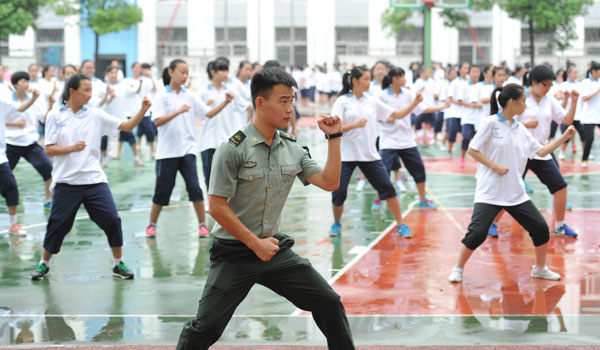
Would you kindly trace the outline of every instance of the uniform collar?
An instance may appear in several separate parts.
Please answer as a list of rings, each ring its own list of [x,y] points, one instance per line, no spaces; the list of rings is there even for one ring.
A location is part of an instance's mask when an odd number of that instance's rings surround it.
[[[60,111],[64,111],[68,109],[70,110],[70,108],[68,108],[65,104],[61,104],[59,108]],[[81,110],[86,111],[88,110],[88,106],[87,105],[83,105],[81,109]]]
[[[374,86],[378,86],[379,85],[376,80],[374,80],[370,83]]]
[[[350,92],[349,92],[345,94],[347,95],[345,96],[358,100],[355,95],[354,95]],[[365,99],[367,95],[367,92],[363,92],[363,94],[360,100]]]
[[[569,79],[567,79],[567,82],[571,84],[575,84],[576,82]]]
[[[212,85],[213,84],[208,83],[210,84],[207,84],[207,90],[212,90],[214,89]],[[222,84],[222,88],[226,90],[228,88],[227,84],[223,83]],[[230,82],[231,84],[231,80],[230,78]]]
[[[17,96],[15,91],[14,93],[13,91],[12,96],[13,101],[20,102],[20,101]],[[26,92],[26,94],[25,101],[29,100],[31,98],[31,94],[30,94]]]
[[[386,90],[389,95],[395,95],[395,94],[391,89],[391,87],[388,87]],[[402,94],[403,90],[402,86],[401,88],[400,86],[399,94]]]
[[[503,117],[501,113],[498,112],[496,115],[498,119],[502,122],[507,122],[508,124],[508,121]],[[517,120],[513,118],[513,124],[516,126],[520,125],[519,124]]]
[[[165,87],[166,91],[169,92],[174,92],[174,90],[168,85],[166,86]],[[181,92],[186,92],[187,90],[182,84],[181,88]]]
[[[251,122],[246,126],[245,130],[244,130],[247,136],[247,139],[251,142],[252,146],[259,145],[257,144],[265,143],[266,145],[266,142],[262,136],[255,127],[253,123]],[[281,143],[281,139],[277,129],[273,138],[273,139],[271,147],[273,147]]]

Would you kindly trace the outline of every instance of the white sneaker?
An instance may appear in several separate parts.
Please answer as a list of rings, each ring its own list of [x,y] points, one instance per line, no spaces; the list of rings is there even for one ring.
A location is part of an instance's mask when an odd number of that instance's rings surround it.
[[[593,154],[590,154],[588,158],[590,160],[594,160],[595,158]]]
[[[108,159],[106,158],[104,158],[101,163],[102,167],[104,167],[104,168],[108,166]]]
[[[447,149],[446,145],[442,144],[440,144],[440,151],[446,151]]]
[[[137,166],[142,166],[144,165],[143,161],[139,158],[136,158],[134,161],[134,165]]]
[[[455,266],[451,271],[451,272],[448,279],[449,281],[454,283],[458,283],[462,282],[463,277],[462,276],[463,272],[463,268],[461,268],[457,266]]]
[[[403,183],[403,181],[401,180],[396,180],[396,186],[398,191],[401,192],[407,192],[407,189]]]
[[[559,153],[559,157],[558,155],[559,160],[563,160],[565,159],[565,155],[564,151],[561,150]]]
[[[532,266],[531,277],[536,278],[550,280],[559,280],[562,278],[559,274],[552,271],[546,266],[545,266],[541,269],[537,268],[534,264],[534,266]]]
[[[361,180],[358,181],[356,187],[356,191],[363,191],[366,183],[366,181],[361,179]]]
[[[581,163],[581,167],[583,168],[587,168],[588,166],[588,161],[582,161]]]

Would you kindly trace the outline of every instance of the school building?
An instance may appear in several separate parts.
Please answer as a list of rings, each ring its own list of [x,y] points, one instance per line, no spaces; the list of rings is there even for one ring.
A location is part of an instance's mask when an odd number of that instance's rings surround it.
[[[404,67],[414,61],[421,61],[423,46],[423,15],[416,9],[409,21],[414,28],[391,36],[380,25],[381,14],[391,5],[389,0],[133,0],[143,9],[144,21],[126,31],[100,36],[100,61],[98,72],[109,60],[118,59],[128,69],[133,61],[154,63],[161,67],[174,57],[186,57],[193,70],[203,71],[207,60],[221,55],[230,57],[234,64],[243,59],[262,62],[275,58],[285,65],[319,64],[339,62],[372,64],[376,59],[387,59]],[[529,61],[528,27],[508,17],[497,5],[491,10],[470,15],[472,27],[459,30],[445,27],[437,9],[432,10],[432,59],[446,64],[467,61],[474,63],[498,63],[505,60],[511,66]],[[0,43],[0,54],[3,63],[13,70],[22,68],[32,61],[52,64],[79,63],[84,59],[92,59],[94,51],[94,35],[79,16],[66,18],[57,16],[51,10],[42,11],[35,29],[31,28],[22,36],[13,35]],[[600,53],[600,2],[596,2],[587,15],[574,20],[578,37],[564,53],[548,47],[551,36],[536,36],[536,63],[549,62],[556,67],[565,63],[568,59],[583,67]]]

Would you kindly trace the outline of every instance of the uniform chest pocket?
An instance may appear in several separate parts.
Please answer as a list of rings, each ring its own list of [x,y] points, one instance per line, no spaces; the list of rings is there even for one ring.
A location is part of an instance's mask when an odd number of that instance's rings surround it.
[[[294,180],[299,172],[301,172],[302,168],[298,163],[293,165],[285,165],[281,166],[281,178],[280,193],[283,195],[287,195],[293,186]]]
[[[264,169],[248,169],[244,168],[239,171],[238,176],[237,193],[248,195],[256,195],[265,190],[264,185]]]

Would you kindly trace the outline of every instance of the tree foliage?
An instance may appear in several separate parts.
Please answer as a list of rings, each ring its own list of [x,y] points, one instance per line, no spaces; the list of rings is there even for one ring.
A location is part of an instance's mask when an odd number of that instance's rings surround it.
[[[38,15],[40,7],[46,4],[47,0],[2,0],[0,3],[0,39],[6,39],[11,34],[23,34],[29,26],[34,26],[34,22]]]

